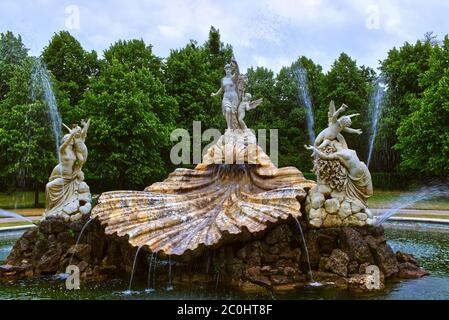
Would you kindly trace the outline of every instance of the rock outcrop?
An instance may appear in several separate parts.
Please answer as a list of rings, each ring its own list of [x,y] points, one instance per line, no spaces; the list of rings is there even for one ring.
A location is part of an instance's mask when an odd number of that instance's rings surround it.
[[[209,249],[195,255],[173,256],[169,257],[161,251],[157,257],[143,248],[137,258],[136,276],[148,277],[149,265],[153,265],[154,281],[164,286],[168,281],[168,261],[172,262],[171,279],[172,284],[205,284],[226,286],[249,292],[273,290],[280,291],[300,288],[313,281],[318,281],[325,285],[346,290],[369,291],[383,288],[386,280],[393,277],[410,278],[422,277],[427,274],[419,265],[416,259],[411,255],[400,252],[394,253],[387,243],[382,227],[346,227],[342,228],[310,229],[303,222],[304,235],[307,245],[309,259],[296,222],[292,219],[255,234],[247,233],[246,239],[224,245],[217,248]],[[72,222],[66,223],[60,219],[51,219],[42,222],[39,227],[26,232],[16,244],[7,260],[7,265],[0,267],[0,278],[13,279],[29,278],[63,272],[72,259],[71,264],[79,266],[82,281],[101,281],[107,278],[121,276],[131,272],[137,248],[131,246],[126,239],[115,236],[106,236],[103,228],[97,221],[93,221],[86,229],[78,245],[74,245],[84,222]],[[375,287],[371,286],[373,279],[370,271],[373,267],[379,270],[379,285]],[[309,260],[312,274],[309,272]]]

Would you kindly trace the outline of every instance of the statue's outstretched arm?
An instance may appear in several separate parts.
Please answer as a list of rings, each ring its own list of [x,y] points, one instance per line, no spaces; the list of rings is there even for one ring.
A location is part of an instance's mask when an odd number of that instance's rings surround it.
[[[59,149],[60,153],[62,153],[67,147],[70,143],[73,138],[73,132],[71,132],[70,135],[70,137],[61,145]]]
[[[263,102],[263,98],[260,98],[260,99],[253,101],[250,102],[247,108],[247,110],[251,110],[256,108]]]
[[[331,120],[332,123],[334,123],[338,120],[338,116],[342,113],[348,108],[347,105],[343,104],[342,105],[338,110],[333,113]]]
[[[223,86],[221,86],[219,90],[216,92],[211,94],[212,97],[219,95],[223,93]]]
[[[91,120],[92,119],[88,119],[87,123],[85,123],[81,132],[81,136],[83,140],[85,140],[87,136],[87,132],[89,128]]]
[[[238,77],[240,75],[239,66],[234,56],[233,58],[232,56],[231,63],[234,69],[234,77]]]
[[[313,150],[313,152],[312,156],[317,155],[322,159],[327,160],[337,160],[339,159],[337,155],[335,153],[333,154],[327,154],[321,151],[317,148],[313,146],[309,146],[305,145],[305,148],[309,150]]]
[[[359,134],[359,135],[363,133],[364,132],[360,129],[346,128],[345,128],[341,131],[343,131],[347,133],[355,134]]]

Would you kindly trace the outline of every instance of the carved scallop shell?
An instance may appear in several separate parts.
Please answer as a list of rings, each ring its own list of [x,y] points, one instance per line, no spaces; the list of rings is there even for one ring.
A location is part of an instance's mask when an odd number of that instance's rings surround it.
[[[231,164],[201,163],[194,169],[177,169],[164,181],[153,184],[142,191],[121,191],[107,192],[101,195],[98,205],[93,209],[92,215],[106,225],[106,233],[129,237],[129,243],[136,247],[146,246],[153,252],[161,251],[168,255],[182,255],[188,250],[193,251],[203,246],[215,246],[243,234],[246,230],[253,233],[266,229],[269,224],[292,217],[300,216],[300,201],[306,197],[306,190],[314,186],[315,182],[306,180],[300,171],[292,167],[277,169],[259,147],[255,146],[258,152],[256,164]],[[212,147],[205,159],[213,159]]]

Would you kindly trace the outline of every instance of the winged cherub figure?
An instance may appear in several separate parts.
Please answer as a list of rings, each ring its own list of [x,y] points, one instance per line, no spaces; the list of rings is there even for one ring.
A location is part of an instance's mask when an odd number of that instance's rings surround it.
[[[326,147],[331,141],[336,140],[341,143],[344,148],[348,148],[347,144],[345,139],[341,133],[342,131],[347,133],[362,134],[362,129],[354,129],[350,128],[352,123],[351,118],[361,114],[353,114],[348,116],[344,116],[340,118],[337,117],[348,108],[344,103],[338,110],[335,110],[335,105],[332,100],[329,106],[329,111],[328,115],[329,119],[329,123],[328,127],[320,133],[316,139],[314,144],[317,148],[322,149]]]
[[[242,101],[239,105],[238,110],[238,122],[241,129],[247,129],[247,125],[244,121],[244,118],[247,110],[248,111],[254,109],[259,106],[262,102],[263,100],[262,98],[254,101],[251,101],[252,95],[249,93],[245,93],[242,99]]]

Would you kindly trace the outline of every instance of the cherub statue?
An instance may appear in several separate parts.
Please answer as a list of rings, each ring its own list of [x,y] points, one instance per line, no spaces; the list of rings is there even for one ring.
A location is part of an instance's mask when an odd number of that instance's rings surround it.
[[[242,99],[242,101],[239,105],[238,110],[238,122],[240,126],[240,129],[247,129],[247,126],[245,122],[244,123],[244,118],[247,110],[248,111],[254,109],[259,106],[262,102],[263,100],[262,98],[254,101],[251,101],[252,95],[249,93],[245,93]]]
[[[348,116],[344,116],[340,118],[337,117],[348,108],[344,103],[336,112],[334,101],[331,101],[329,107],[329,114],[328,112],[329,123],[328,127],[319,134],[315,141],[314,145],[320,149],[325,148],[331,141],[336,140],[341,143],[344,148],[348,148],[347,144],[345,139],[341,133],[343,131],[349,133],[362,134],[362,129],[354,129],[350,128],[352,123],[351,118],[361,114],[353,114]]]

